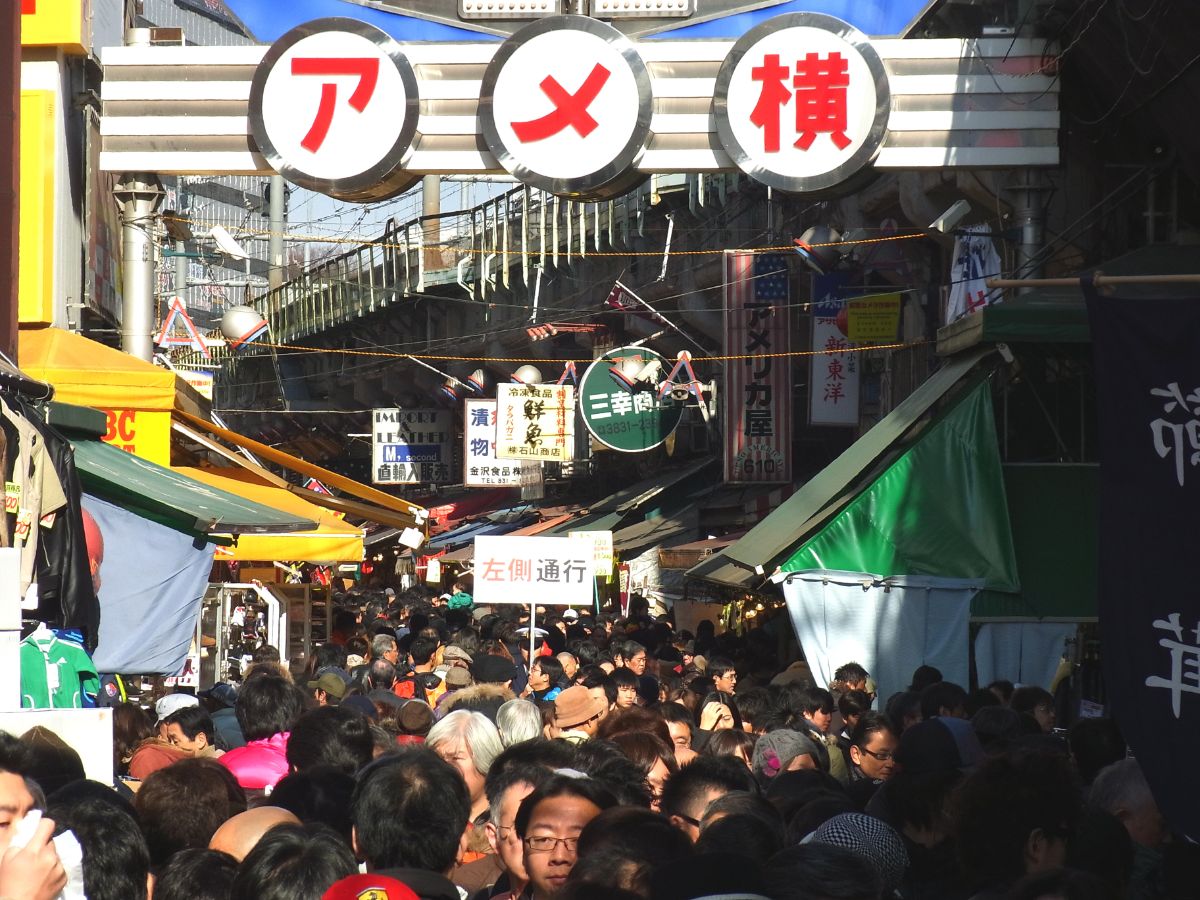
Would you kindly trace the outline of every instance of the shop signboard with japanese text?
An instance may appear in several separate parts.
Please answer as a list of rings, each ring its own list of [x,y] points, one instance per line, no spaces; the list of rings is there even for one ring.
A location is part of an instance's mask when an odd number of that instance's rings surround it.
[[[567,537],[505,536],[482,535],[475,539],[475,555],[474,600],[481,605],[517,603],[523,605],[590,605],[594,595],[594,546],[593,541]]]
[[[574,387],[570,385],[547,385],[502,384],[497,386],[497,426],[496,457],[502,460],[533,460],[556,462],[570,461],[574,455],[574,422],[575,418]]]
[[[725,481],[742,483],[790,483],[792,416],[789,295],[787,261],[783,255],[730,251],[725,254],[725,353],[733,358],[725,363],[724,427],[725,439]]]
[[[588,541],[593,548],[593,554],[595,569],[595,576],[604,580],[611,578],[615,554],[614,550],[613,533],[610,529],[602,531],[568,531],[568,538]]]
[[[1192,842],[1200,838],[1200,808],[1194,800],[1200,790],[1200,771],[1188,763],[1200,756],[1200,594],[1192,583],[1200,489],[1200,306],[1196,292],[1169,297],[1117,296],[1083,284],[1094,356],[1099,480],[1098,610],[1106,715],[1119,722],[1170,830]]]
[[[597,16],[556,15],[523,24],[493,50],[460,52],[437,64],[418,42],[397,41],[375,25],[340,17],[312,21],[280,35],[258,65],[250,88],[248,124],[256,145],[270,166],[297,184],[349,201],[379,200],[403,190],[420,166],[447,153],[423,147],[430,135],[450,135],[421,110],[431,100],[463,100],[434,81],[427,70],[467,62],[487,62],[468,118],[489,162],[526,184],[571,199],[612,199],[645,179],[648,159],[666,152],[659,137],[704,140],[699,154],[727,169],[735,168],[776,189],[797,192],[824,191],[850,181],[874,163],[886,137],[892,94],[881,57],[863,31],[831,15],[805,12],[774,16],[743,33],[722,57],[700,48],[662,53],[663,42],[640,41]],[[708,83],[698,95],[696,86],[676,86],[683,96],[663,96],[667,109],[692,106],[669,101],[712,98],[711,114],[655,111],[660,92],[671,78]],[[702,125],[678,117],[704,115]]]
[[[888,343],[896,340],[899,327],[902,305],[902,295],[898,293],[889,293],[862,297],[847,304],[846,335],[852,342]]]
[[[723,62],[717,78],[714,110],[717,132],[724,148],[741,170],[773,188],[796,192],[823,191],[843,183],[874,161],[886,134],[891,99],[887,75],[880,57],[864,34],[832,16],[813,13],[794,13],[775,17],[746,32],[734,45]]]
[[[857,353],[848,352],[853,346],[843,328],[847,320],[847,310],[849,273],[839,271],[826,275],[815,275],[812,281],[812,350],[817,354],[811,356],[809,422],[814,425],[857,426],[859,421],[859,361]]]
[[[506,459],[502,460],[497,457],[497,401],[490,399],[468,399],[464,401],[463,485],[467,487],[485,487],[535,485],[541,478],[541,465],[537,462]]]
[[[449,410],[378,408],[372,411],[372,481],[379,484],[451,483],[453,416]]]
[[[499,163],[517,179],[543,190],[594,197],[618,196],[643,178],[635,169],[648,144],[652,109],[651,80],[648,69],[631,41],[610,24],[582,16],[553,17],[527,25],[505,42],[489,63],[482,82],[479,125],[486,144]]]
[[[595,440],[610,449],[628,452],[640,452],[654,448],[666,441],[678,426],[682,415],[682,405],[660,396],[658,382],[670,372],[670,362],[655,351],[640,347],[623,347],[607,351],[585,371],[580,383],[580,405],[583,422]],[[639,381],[639,373],[647,368],[658,371],[652,377]],[[622,373],[627,373],[632,382],[622,381]]]

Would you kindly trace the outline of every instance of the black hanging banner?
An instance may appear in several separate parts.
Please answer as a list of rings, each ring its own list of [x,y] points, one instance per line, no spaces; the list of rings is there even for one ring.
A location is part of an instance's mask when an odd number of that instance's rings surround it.
[[[1099,295],[1091,284],[1084,283],[1096,366],[1100,469],[1099,616],[1106,695],[1110,708],[1149,782],[1161,810],[1175,831],[1200,839],[1200,770],[1195,763],[1200,757],[1200,580],[1196,579],[1200,532],[1200,298],[1126,299]]]

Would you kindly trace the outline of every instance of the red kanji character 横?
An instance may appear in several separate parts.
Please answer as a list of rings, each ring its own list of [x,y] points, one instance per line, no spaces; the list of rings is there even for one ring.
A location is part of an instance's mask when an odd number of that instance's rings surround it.
[[[809,150],[818,134],[829,134],[836,147],[843,151],[851,142],[846,134],[847,122],[847,90],[849,86],[848,60],[839,53],[833,52],[823,59],[815,53],[808,53],[797,62],[793,85],[796,89],[796,130],[799,136],[794,145],[801,150]]]

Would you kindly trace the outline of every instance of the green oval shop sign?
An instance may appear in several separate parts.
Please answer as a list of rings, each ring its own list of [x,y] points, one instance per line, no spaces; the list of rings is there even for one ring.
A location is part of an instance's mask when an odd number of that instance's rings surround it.
[[[682,417],[682,405],[668,399],[659,401],[658,388],[671,370],[672,363],[660,354],[643,347],[623,347],[608,351],[587,368],[580,383],[580,405],[583,419],[589,431],[596,440],[612,449],[625,452],[637,452],[651,449],[663,443],[676,429]],[[654,361],[661,367],[652,377],[639,381],[636,377],[643,368]],[[634,383],[628,388],[622,379],[611,374],[615,367]]]

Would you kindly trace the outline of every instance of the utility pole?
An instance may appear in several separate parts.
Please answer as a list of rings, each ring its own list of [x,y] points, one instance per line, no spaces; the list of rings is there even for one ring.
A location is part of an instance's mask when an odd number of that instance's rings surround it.
[[[425,265],[427,269],[440,267],[442,251],[440,245],[441,225],[439,216],[441,211],[440,196],[441,179],[439,175],[424,175],[422,181],[422,214],[426,219],[423,230],[424,253]]]
[[[278,174],[270,176],[269,189],[268,284],[271,291],[281,287],[285,279],[285,271],[284,260],[287,186],[283,177]]]
[[[121,333],[123,352],[149,362],[153,357],[153,337],[155,310],[154,270],[155,260],[153,229],[153,218],[164,192],[155,175],[147,173],[124,173],[114,192],[121,211],[122,231],[122,277],[123,311]]]

